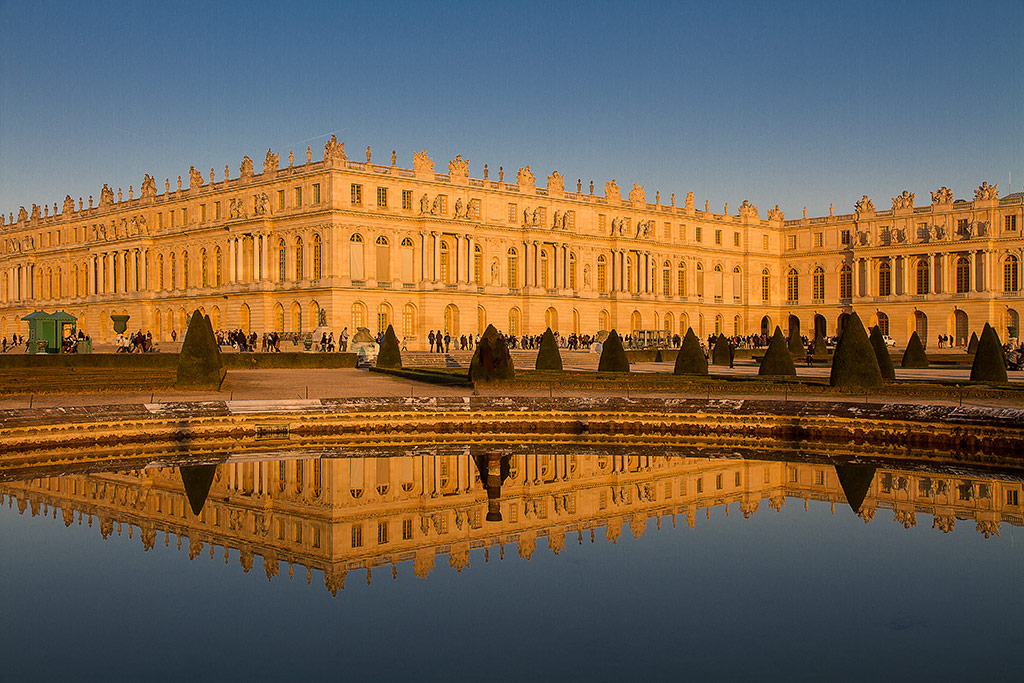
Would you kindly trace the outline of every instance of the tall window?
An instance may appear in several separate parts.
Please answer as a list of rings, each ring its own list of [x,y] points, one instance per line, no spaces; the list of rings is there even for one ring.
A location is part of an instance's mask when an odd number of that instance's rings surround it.
[[[190,279],[189,262],[188,253],[183,251],[182,256],[182,288],[188,288]]]
[[[445,283],[449,283],[450,269],[450,255],[448,243],[447,241],[442,240],[440,244],[440,280]]]
[[[402,210],[411,210],[413,207],[413,194],[412,190],[402,190]]]
[[[891,293],[891,266],[888,260],[885,260],[880,263],[878,273],[878,296],[889,296]]]
[[[484,285],[483,268],[483,255],[482,250],[479,244],[474,245],[473,264],[474,281],[479,286]]]
[[[287,279],[286,268],[286,243],[283,238],[279,240],[278,247],[278,278],[279,282],[283,282]]]
[[[351,204],[356,205],[362,205],[362,184],[351,184]]]
[[[378,307],[377,318],[378,335],[383,335],[387,328],[391,323],[391,309],[389,305],[385,303],[381,303]]]
[[[507,252],[507,277],[508,287],[515,288],[519,287],[518,278],[518,257],[516,249],[514,247],[510,247]],[[510,334],[515,334],[511,331],[510,329]]]
[[[378,208],[388,208],[388,188],[384,187],[378,187],[377,192],[377,204]]]
[[[769,301],[770,297],[770,271],[766,268],[762,270],[761,279],[761,297],[763,302]]]
[[[956,275],[956,293],[966,293],[970,291],[970,261],[965,255],[957,259],[955,271]]]
[[[916,295],[925,295],[929,293],[929,284],[930,274],[929,263],[927,259],[923,258],[917,261],[916,268]]]
[[[215,250],[215,274],[214,278],[216,287],[222,285],[222,254],[221,249],[218,245]]]
[[[359,327],[365,327],[366,311],[365,305],[360,302],[355,302],[352,306],[352,331],[358,330]]]
[[[403,307],[402,324],[403,328],[402,333],[404,337],[411,338],[415,336],[415,308],[413,304],[408,303]]]
[[[304,250],[303,247],[303,242],[301,237],[296,239],[295,248],[295,281],[303,281],[304,266],[303,257]]]
[[[850,266],[845,263],[840,270],[840,275],[839,279],[840,283],[840,298],[847,299],[852,298],[852,270]]]
[[[797,271],[791,268],[787,274],[787,300],[790,302],[797,302],[799,298],[799,277]]]
[[[668,260],[663,263],[662,280],[662,294],[665,296],[671,296],[671,264]]]
[[[577,261],[575,253],[570,252],[569,257],[569,288],[575,291],[577,288]]]
[[[512,308],[509,313],[509,327],[508,334],[515,336],[520,336],[520,328],[521,314],[518,308]]]
[[[1018,278],[1019,266],[1018,258],[1014,255],[1008,255],[1004,261],[1003,266],[1003,291],[1008,293],[1018,291],[1019,287],[1019,280]]]
[[[548,252],[542,248],[540,258],[540,265],[541,287],[545,288],[549,288],[549,261]]]
[[[696,296],[701,299],[704,295],[704,268],[702,263],[698,263],[696,266]]]
[[[208,275],[208,269],[207,252],[205,248],[200,251],[201,282],[201,286],[205,288],[209,286]]]
[[[817,301],[825,300],[825,274],[823,268],[820,266],[814,269],[812,283],[813,287],[812,298]]]
[[[319,234],[314,233],[313,238],[313,279],[319,280],[323,277],[322,264],[322,241]]]
[[[176,289],[176,255],[172,252],[170,255],[169,263],[170,279],[170,289],[172,290]]]
[[[879,312],[877,316],[879,330],[882,335],[889,336],[889,320],[886,314]]]
[[[165,280],[164,259],[163,254],[159,255],[157,260],[158,268],[159,290],[165,290]]]
[[[677,295],[681,297],[687,295],[686,278],[686,266],[684,262],[680,262],[677,267],[677,280],[676,287]]]
[[[605,255],[599,255],[597,259],[597,263],[596,267],[597,271],[597,287],[599,292],[607,292],[607,265]]]

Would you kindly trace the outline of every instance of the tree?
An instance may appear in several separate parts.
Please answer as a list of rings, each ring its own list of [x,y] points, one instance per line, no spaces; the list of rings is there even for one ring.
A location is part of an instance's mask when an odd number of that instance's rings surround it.
[[[929,367],[929,361],[925,350],[918,334],[914,331],[909,340],[901,361],[901,367],[906,368],[925,368]]]
[[[470,364],[469,373],[470,380],[474,382],[480,381],[513,380],[515,376],[514,365],[507,346],[503,338],[492,325],[488,325],[478,344]]]
[[[176,386],[180,387],[210,389],[219,389],[226,374],[222,366],[219,347],[209,318],[196,309],[191,316],[179,356],[176,374]]]
[[[535,370],[552,370],[563,371],[563,365],[558,345],[550,328],[547,328],[541,340],[540,346],[536,360]]]
[[[708,363],[700,344],[692,328],[688,328],[676,357],[673,374],[678,375],[708,375]]]
[[[617,332],[613,328],[604,343],[602,352],[599,361],[598,372],[611,372],[630,373],[629,361]]]
[[[1008,379],[1005,358],[1000,340],[994,329],[987,322],[978,343],[972,366],[970,380],[974,382],[999,383],[1007,383]]]
[[[778,326],[777,326],[765,355],[762,359],[758,372],[759,376],[796,376],[796,371],[789,345]]]
[[[884,380],[895,381],[895,373],[893,364],[885,341],[878,325],[872,327],[869,339],[878,364],[881,375]]]
[[[731,365],[731,350],[729,341],[724,334],[719,334],[715,341],[712,353],[712,365],[718,365],[727,366]]]
[[[882,385],[883,381],[878,362],[867,334],[858,315],[854,311],[845,322],[843,333],[838,342],[833,357],[830,375],[830,387],[853,387],[874,388]]]
[[[385,368],[402,368],[402,361],[400,349],[398,341],[392,325],[390,323],[382,338],[376,361],[376,367]]]

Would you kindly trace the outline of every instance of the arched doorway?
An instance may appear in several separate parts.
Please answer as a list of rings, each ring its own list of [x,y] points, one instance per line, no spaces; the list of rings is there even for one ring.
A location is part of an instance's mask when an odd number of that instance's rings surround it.
[[[889,317],[884,313],[879,311],[876,315],[877,323],[880,333],[884,336],[888,336],[890,333]]]
[[[816,314],[814,317],[814,332],[816,337],[820,335],[823,339],[827,334],[827,322],[824,316],[820,314]]]
[[[798,317],[794,315],[790,315],[788,321],[789,333],[788,335],[789,339],[800,339],[801,335],[800,330],[800,321]]]
[[[837,319],[836,333],[837,337],[841,337],[846,324],[850,316],[850,313],[841,313]]]
[[[1008,340],[1015,339],[1019,339],[1020,334],[1019,323],[1019,313],[1014,309],[1007,309],[1005,316],[1005,338]]]
[[[642,317],[639,311],[634,311],[631,316],[630,323],[630,331],[631,333],[636,331],[642,329]]]
[[[954,334],[956,346],[966,346],[968,342],[968,334],[969,321],[967,313],[960,309],[956,309],[954,313]]]
[[[771,321],[770,317],[766,315],[762,317],[760,325],[760,330],[762,335],[772,335]]]
[[[547,328],[551,329],[552,332],[558,332],[558,315],[556,309],[550,306],[545,312],[545,324]]]
[[[457,336],[459,333],[459,312],[457,307],[453,304],[449,304],[445,309],[444,316],[444,332],[452,336]]]
[[[927,348],[928,332],[928,320],[926,314],[921,311],[915,311],[914,318],[914,328],[922,344]]]

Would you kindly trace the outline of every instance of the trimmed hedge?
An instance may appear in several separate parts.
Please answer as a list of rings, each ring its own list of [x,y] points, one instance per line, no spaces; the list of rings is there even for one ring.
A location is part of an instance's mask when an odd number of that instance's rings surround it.
[[[858,314],[854,312],[849,317],[844,327],[844,331],[837,344],[832,363],[829,382],[831,387],[862,388],[873,388],[883,385],[881,372],[874,350]]]
[[[604,343],[598,366],[598,372],[609,372],[630,373],[629,361],[617,332],[613,328]]]
[[[536,370],[555,370],[559,371],[563,370],[563,365],[558,345],[549,326],[542,337],[536,360],[535,367]]]
[[[383,336],[376,360],[376,367],[393,368],[402,368],[402,359],[398,341],[394,331],[393,326],[389,324]]]
[[[970,378],[971,382],[1000,383],[1006,384],[1008,380],[1005,357],[998,335],[990,325],[986,323],[979,341],[972,366]]]
[[[471,361],[468,374],[470,381],[475,382],[482,381],[511,380],[515,378],[514,364],[504,339],[492,325],[488,325],[478,344]]]
[[[673,373],[675,375],[693,375],[704,376],[708,375],[708,363],[698,340],[692,329],[688,328],[687,332],[682,342],[681,347],[676,357]]]
[[[221,353],[209,319],[197,309],[192,313],[178,360],[176,375],[176,386],[183,388],[219,388],[226,374],[221,361]]]
[[[895,377],[894,367],[890,356],[889,351],[879,327],[880,326],[872,326],[869,340],[878,363],[880,372],[883,380],[894,381]]]
[[[968,345],[967,349],[967,353],[972,355],[976,353],[978,348],[979,342],[979,338],[976,332],[972,332]]]
[[[731,351],[729,342],[724,334],[719,334],[715,341],[712,353],[712,365],[728,366],[731,365]]]
[[[929,368],[929,359],[918,334],[914,331],[909,340],[901,361],[901,367],[906,368]]]
[[[764,357],[761,362],[758,373],[759,376],[797,376],[791,349],[781,331],[780,327],[777,326]]]

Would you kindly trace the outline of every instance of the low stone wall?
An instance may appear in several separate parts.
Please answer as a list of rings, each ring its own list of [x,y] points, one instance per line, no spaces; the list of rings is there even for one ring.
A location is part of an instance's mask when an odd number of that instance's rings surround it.
[[[129,368],[135,369],[156,368],[176,368],[178,361],[178,353],[106,353],[102,354],[22,354],[0,355],[0,369],[53,368]],[[357,355],[352,353],[322,353],[282,352],[278,353],[222,353],[223,366],[227,369],[331,369],[356,367]]]

